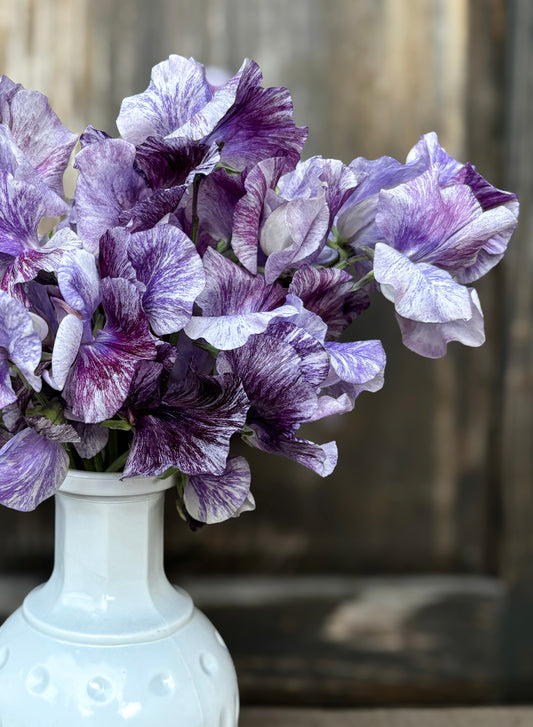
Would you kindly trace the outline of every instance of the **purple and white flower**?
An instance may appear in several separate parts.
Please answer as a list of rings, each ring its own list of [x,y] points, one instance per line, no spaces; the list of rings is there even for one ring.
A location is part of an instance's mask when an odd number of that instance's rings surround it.
[[[192,527],[226,520],[254,508],[249,464],[233,450],[238,437],[262,451],[286,456],[324,477],[332,473],[338,457],[335,441],[319,445],[299,435],[302,425],[352,410],[361,391],[379,391],[384,381],[385,353],[379,340],[353,341],[350,325],[370,304],[370,292],[380,291],[394,306],[405,345],[425,356],[442,357],[450,340],[476,347],[484,341],[483,317],[477,292],[469,286],[501,260],[516,224],[519,207],[515,195],[492,187],[472,166],[449,157],[432,132],[419,139],[403,164],[386,156],[373,161],[357,158],[350,165],[317,156],[299,159],[308,131],[293,122],[291,96],[285,88],[263,88],[258,64],[246,59],[237,74],[209,82],[203,64],[174,54],[153,68],[150,86],[142,93],[123,100],[117,122],[121,139],[87,126],[73,164],[79,173],[74,199],[63,200],[62,177],[76,140],[52,112],[45,97],[0,77],[0,503],[29,511],[58,490],[70,466],[122,472],[122,478],[176,476],[179,509]],[[50,234],[41,234],[51,218],[58,220]]]

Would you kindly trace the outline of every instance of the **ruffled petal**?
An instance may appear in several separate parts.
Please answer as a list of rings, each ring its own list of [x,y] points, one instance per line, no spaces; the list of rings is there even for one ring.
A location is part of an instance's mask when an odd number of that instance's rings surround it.
[[[439,358],[445,355],[448,342],[457,341],[465,345],[477,347],[483,344],[485,339],[483,316],[477,294],[474,289],[468,289],[471,300],[471,311],[468,319],[461,319],[448,321],[441,323],[426,323],[402,318],[397,315],[397,319],[402,333],[402,341],[406,347],[423,356],[431,358]]]
[[[244,267],[252,273],[257,273],[259,232],[265,198],[268,190],[275,188],[280,177],[287,169],[288,161],[286,157],[276,157],[259,162],[247,175],[245,183],[246,194],[236,203],[233,221],[233,232],[231,240],[231,244],[235,254]]]
[[[164,398],[159,407],[139,417],[135,427],[135,433],[129,457],[124,470],[124,478],[136,475],[153,476],[160,475],[171,467],[176,467],[183,473],[194,475],[209,473],[219,475],[225,471],[231,437],[244,426],[249,403],[240,381],[236,376],[228,375],[209,377],[191,374],[180,380]]]
[[[384,372],[386,361],[386,356],[381,342],[377,340],[369,340],[343,343],[335,342],[326,343],[326,349],[330,356],[330,361],[334,377],[338,380],[358,385],[364,390],[375,392],[382,388],[384,379]]]
[[[304,146],[307,136],[307,128],[296,126],[293,119],[293,106],[290,94],[286,88],[264,88],[260,86],[262,75],[256,63],[247,59],[239,71],[239,83],[236,89],[235,100],[224,116],[217,124],[213,131],[206,137],[206,141],[222,143],[221,158],[223,163],[234,169],[241,170],[248,168],[261,160],[278,156],[286,156],[296,163]]]
[[[460,319],[469,320],[471,316],[471,303],[468,291],[465,287],[455,282],[449,273],[427,263],[413,263],[402,253],[382,243],[378,243],[375,248],[374,267],[375,279],[380,285],[382,294],[394,304],[397,313],[404,318],[426,323],[441,323]]]
[[[48,440],[29,428],[18,433],[0,449],[0,502],[9,507],[23,511],[33,510],[44,500],[54,495],[66,476],[69,468],[69,457],[60,442]]]
[[[336,443],[332,441],[321,445],[292,436],[272,436],[271,432],[254,423],[251,425],[253,433],[247,440],[260,450],[273,454],[279,454],[298,462],[322,477],[326,477],[333,472],[337,463],[338,453]]]
[[[196,61],[172,54],[168,59],[153,67],[149,86],[143,93],[123,99],[116,125],[122,137],[135,144],[140,144],[149,136],[164,137],[179,129],[204,108],[214,95],[206,79],[204,66]],[[225,107],[218,112],[220,117],[227,111]]]
[[[0,83],[0,121],[9,127],[16,142],[40,177],[60,198],[63,194],[63,175],[78,136],[69,131],[60,121],[49,105],[46,96],[38,92],[24,89],[19,85],[14,84],[4,76]]]
[[[167,224],[161,224],[150,230],[132,234],[128,243],[127,253],[139,279],[145,286],[142,301],[143,308],[154,331],[158,335],[169,334],[181,330],[191,317],[194,301],[205,286],[205,276],[202,261],[192,241],[177,227]]]
[[[77,358],[70,370],[64,389],[64,396],[74,417],[86,423],[97,423],[114,415],[125,401],[139,359],[156,359],[156,347],[149,331],[148,322],[142,310],[139,291],[127,280],[106,278],[101,282],[102,302],[106,318],[105,329],[97,331],[95,341],[81,346]]]
[[[42,348],[41,341],[33,325],[31,317],[23,305],[5,293],[0,291],[0,409],[16,400],[16,396],[13,390],[10,378],[10,363],[15,364],[28,382],[37,391],[41,391],[41,379],[34,373],[40,361]]]
[[[298,312],[293,306],[283,304],[284,296],[283,290],[277,285],[267,285],[262,277],[253,275],[233,263],[220,254],[209,248],[204,255],[204,266],[206,274],[206,286],[196,301],[202,312],[202,316],[193,316],[185,328],[186,334],[192,339],[204,338],[211,345],[220,350],[230,350],[243,345],[251,335],[264,332],[272,319],[293,316]]]
[[[351,292],[353,281],[352,277],[345,271],[335,268],[326,268],[318,269],[310,266],[306,266],[296,271],[289,287],[289,292],[299,297],[306,309],[316,313],[327,325],[328,329],[327,338],[337,338],[355,317],[369,306],[369,297],[359,292]]]
[[[41,188],[16,179],[8,172],[0,171],[0,208],[2,212],[0,219],[0,252],[15,257],[27,251],[38,251],[41,246],[37,233],[37,228],[42,217],[54,217],[65,213],[68,208],[61,198],[54,196],[43,196]]]
[[[197,521],[210,524],[222,522],[230,518],[238,516],[243,510],[244,505],[248,511],[256,507],[250,492],[250,483],[251,479],[249,465],[243,457],[236,457],[228,460],[227,466],[223,474],[217,476],[206,474],[188,477],[184,492],[184,502],[188,513]]]
[[[296,199],[288,202],[275,209],[266,219],[262,227],[260,238],[261,249],[268,256],[265,266],[265,278],[268,283],[272,283],[285,270],[289,268],[298,268],[310,261],[320,253],[329,230],[329,211],[323,195],[318,197],[307,199]]]
[[[60,391],[64,388],[70,369],[76,359],[82,340],[84,329],[84,323],[76,316],[72,314],[67,314],[58,326],[52,354],[51,371],[45,370],[43,373],[43,377],[48,384],[54,388]]]
[[[109,439],[109,429],[97,424],[86,424],[82,422],[72,422],[72,425],[79,435],[79,441],[73,444],[78,454],[85,459],[89,459],[95,456],[103,450],[107,444]]]
[[[87,250],[92,253],[97,253],[100,236],[107,230],[120,224],[121,214],[126,210],[130,210],[149,193],[145,180],[134,170],[135,147],[122,139],[110,139],[85,146],[75,157],[75,167],[80,171],[76,193],[76,210],[78,225],[78,232]]]

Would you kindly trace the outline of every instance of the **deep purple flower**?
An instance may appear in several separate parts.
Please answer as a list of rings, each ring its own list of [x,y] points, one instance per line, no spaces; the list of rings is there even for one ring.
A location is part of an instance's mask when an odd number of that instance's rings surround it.
[[[124,469],[124,477],[139,475],[159,475],[176,466],[184,474],[195,475],[209,474],[222,475],[225,471],[231,437],[243,428],[249,403],[238,377],[230,374],[215,376],[201,376],[190,370],[186,376],[172,384],[160,399],[156,389],[160,364],[144,366],[136,375],[144,380],[142,393],[138,390],[135,396],[126,406],[128,416],[134,427],[134,437],[130,453]],[[150,375],[151,367],[156,376]],[[139,387],[133,384],[132,391]]]
[[[247,422],[252,433],[246,438],[254,446],[265,451],[284,455],[299,462],[322,476],[327,476],[336,467],[337,451],[334,441],[321,445],[298,438],[296,434],[302,422],[312,419],[318,408],[318,387],[326,379],[329,369],[329,358],[325,350],[313,336],[291,323],[274,322],[264,333],[251,337],[245,345],[233,351],[220,352],[217,361],[218,371],[238,374],[251,404]]]

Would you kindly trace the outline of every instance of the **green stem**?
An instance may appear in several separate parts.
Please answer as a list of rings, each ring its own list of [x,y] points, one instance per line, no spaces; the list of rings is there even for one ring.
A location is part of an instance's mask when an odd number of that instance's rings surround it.
[[[126,451],[118,457],[107,467],[106,472],[119,472],[122,468],[126,461],[129,455],[129,451]]]
[[[372,270],[367,273],[367,274],[357,281],[354,284],[351,289],[352,293],[363,288],[370,282],[374,281],[374,271]]]
[[[108,462],[114,462],[118,457],[118,434],[117,430],[109,430],[109,438],[108,442],[107,449]]]
[[[92,463],[94,467],[94,471],[96,472],[100,472],[104,471],[103,457],[102,456],[101,452],[92,457]]]
[[[22,373],[16,365],[13,365],[14,373],[19,376],[25,388],[32,393],[43,407],[47,407],[49,403],[45,396],[40,392],[35,391],[26,379]]]
[[[192,212],[192,220],[191,239],[196,246],[198,239],[199,224],[198,209],[198,199],[199,187],[204,175],[200,174],[196,174],[193,181],[193,189]]]

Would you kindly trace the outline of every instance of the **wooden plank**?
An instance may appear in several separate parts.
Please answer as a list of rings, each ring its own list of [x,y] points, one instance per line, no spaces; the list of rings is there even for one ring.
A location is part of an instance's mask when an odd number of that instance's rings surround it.
[[[531,402],[533,387],[533,247],[531,243],[533,236],[533,169],[531,163],[533,156],[533,139],[530,131],[533,126],[533,5],[527,0],[515,0],[510,3],[512,8],[509,46],[510,60],[511,93],[508,137],[508,183],[517,193],[522,203],[518,230],[506,263],[506,320],[507,324],[505,394],[505,427],[503,471],[504,481],[505,528],[503,573],[511,583],[529,581],[533,587],[531,561],[533,554],[533,539],[530,534],[533,515],[533,409]]]
[[[533,629],[531,617],[533,610],[533,539],[531,525],[533,521],[533,409],[532,403],[533,381],[533,168],[533,139],[531,133],[533,126],[533,4],[527,0],[513,0],[509,4],[509,115],[507,133],[507,185],[517,192],[521,203],[520,222],[505,267],[506,368],[505,372],[503,457],[502,464],[503,504],[502,576],[510,585],[510,606],[507,611],[503,639],[508,700],[530,698],[533,679]]]
[[[244,708],[240,721],[240,727],[529,727],[533,722],[533,709],[527,708],[453,709],[429,710],[425,709],[356,711],[340,711]]]
[[[497,699],[501,681],[498,638],[500,617],[506,593],[499,583],[491,579],[468,577],[436,577],[358,579],[338,577],[306,578],[198,578],[179,581],[223,635],[233,657],[239,678],[242,703],[247,704],[333,705],[338,706],[422,703],[430,704],[487,703]],[[5,616],[23,597],[29,586],[27,579],[11,577],[0,580],[0,615]]]

